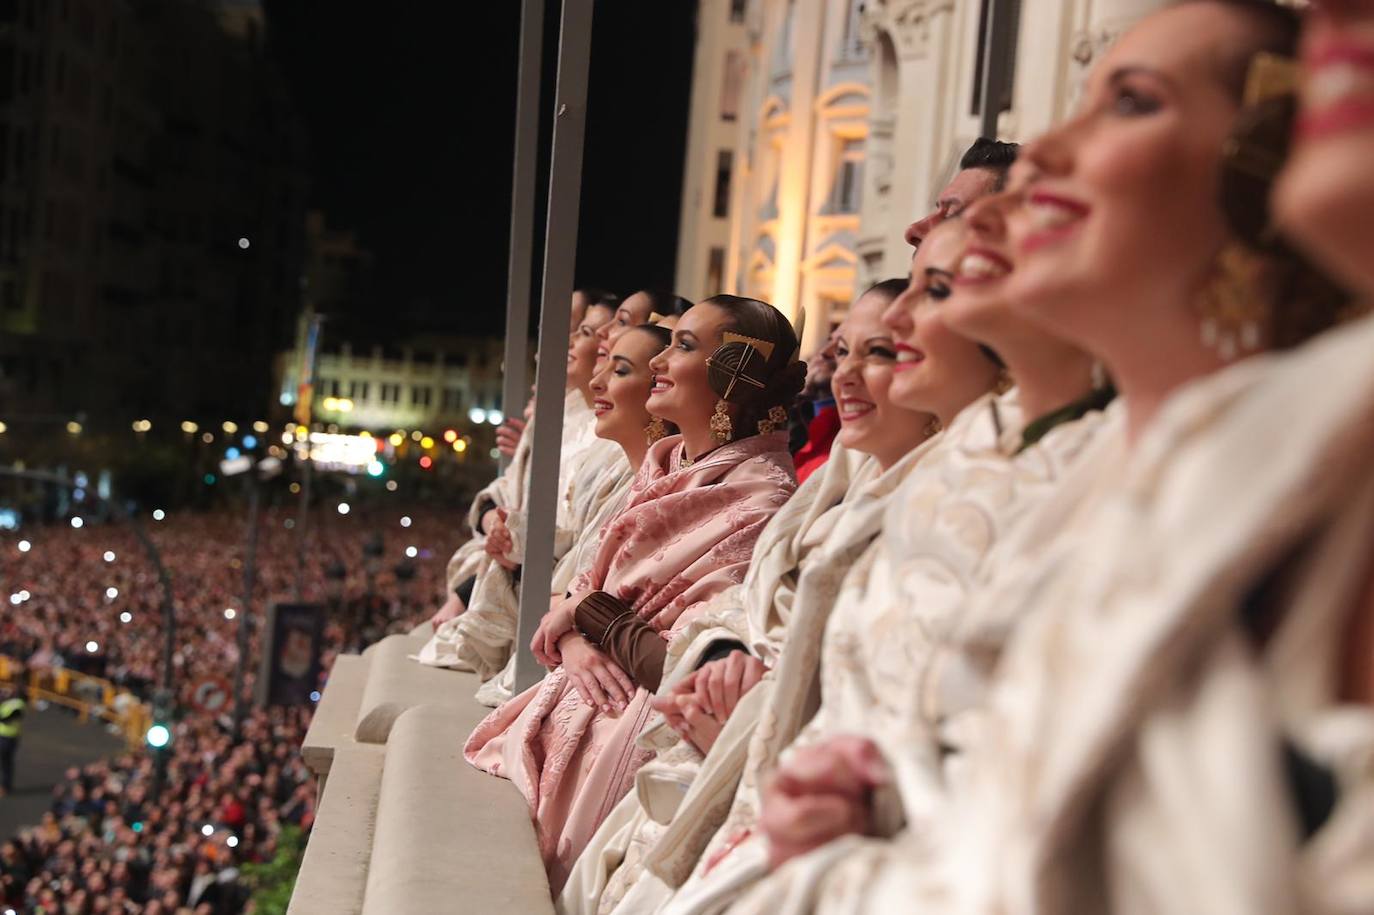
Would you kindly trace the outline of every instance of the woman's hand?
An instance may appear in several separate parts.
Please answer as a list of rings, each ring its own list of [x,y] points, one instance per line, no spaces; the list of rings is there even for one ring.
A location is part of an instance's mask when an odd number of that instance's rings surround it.
[[[638,688],[618,665],[576,632],[568,632],[559,640],[558,649],[561,653],[563,669],[584,701],[608,714],[617,715],[623,712]]]
[[[530,644],[531,651],[537,661],[547,668],[551,669],[563,663],[558,643],[563,636],[573,630],[575,624],[574,617],[577,606],[583,595],[579,594],[568,597],[552,598],[550,609],[542,619]]]
[[[431,626],[435,631],[444,623],[462,614],[466,608],[461,598],[454,592],[450,592],[446,601],[433,615],[430,619]]]
[[[873,829],[872,791],[891,782],[891,773],[875,744],[867,739],[851,736],[842,736],[800,750],[782,764],[764,791],[759,826],[769,842],[769,865],[775,869],[786,862],[847,834],[869,834]]]
[[[685,690],[680,682],[667,696],[651,698],[650,703],[655,710],[663,714],[670,727],[703,755],[709,753],[723,728],[723,723],[702,707],[694,694],[689,682]],[[698,675],[698,671],[685,678],[685,683]]]
[[[689,680],[693,682],[691,688],[700,707],[722,723],[729,717],[743,696],[761,680],[768,668],[758,659],[744,651],[733,651],[726,657],[707,663],[678,685],[679,689]]]
[[[512,457],[518,445],[526,427],[526,422],[519,418],[511,417],[498,427],[495,435],[496,439],[496,446],[502,455],[508,458]]]
[[[484,546],[486,553],[501,566],[509,571],[514,569],[519,565],[508,556],[514,550],[514,540],[506,524],[507,512],[503,509],[498,508],[490,510],[484,517],[483,524],[486,535]]]

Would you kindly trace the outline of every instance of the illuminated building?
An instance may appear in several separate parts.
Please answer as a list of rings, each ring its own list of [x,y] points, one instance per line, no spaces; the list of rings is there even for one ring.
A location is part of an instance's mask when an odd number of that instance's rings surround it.
[[[721,291],[763,298],[790,315],[803,305],[809,314],[804,349],[810,351],[840,319],[855,294],[871,282],[907,273],[911,253],[902,236],[907,224],[928,213],[961,154],[981,132],[981,57],[990,0],[700,0],[675,288],[694,300]],[[1003,139],[1028,139],[1069,113],[1086,70],[1115,36],[1162,0],[1014,0],[996,5],[1008,14],[995,19],[990,47],[1007,49],[1008,80],[988,91]]]
[[[435,338],[415,340],[404,346],[373,346],[368,353],[355,353],[349,342],[325,347],[318,359],[313,414],[317,422],[336,424],[343,428],[368,430],[381,437],[397,430],[426,430],[440,436],[449,426],[461,432],[473,428],[470,411],[483,410],[483,425],[491,426],[485,417],[489,411],[499,411],[501,399],[503,340],[486,338]],[[286,399],[295,388],[290,369],[301,361],[294,349],[278,356],[278,389]]]

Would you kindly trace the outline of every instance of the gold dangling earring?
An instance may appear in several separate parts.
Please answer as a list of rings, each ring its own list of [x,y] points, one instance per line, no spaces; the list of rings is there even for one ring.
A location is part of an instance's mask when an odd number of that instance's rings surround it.
[[[667,436],[668,432],[664,421],[661,417],[651,416],[651,421],[645,426],[645,432],[648,443],[651,445]]]
[[[778,404],[770,408],[766,418],[758,422],[758,434],[767,435],[780,428],[784,427],[788,421],[787,410]]]
[[[1000,368],[992,390],[995,396],[1000,396],[1008,392],[1014,386],[1015,382],[1009,373],[1005,368]]]
[[[1220,358],[1228,362],[1243,354],[1260,349],[1269,321],[1269,309],[1259,291],[1258,260],[1237,242],[1227,244],[1217,256],[1212,279],[1202,295],[1198,309],[1201,318],[1200,335],[1204,345],[1216,351]]]
[[[932,416],[925,427],[925,437],[929,438],[938,434],[944,429],[938,417]]]
[[[733,433],[732,419],[727,411],[727,403],[723,399],[717,401],[709,426],[714,437],[720,444],[724,444],[731,440]]]

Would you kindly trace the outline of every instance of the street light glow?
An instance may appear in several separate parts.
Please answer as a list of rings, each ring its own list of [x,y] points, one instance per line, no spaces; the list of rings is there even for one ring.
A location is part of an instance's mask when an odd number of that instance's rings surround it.
[[[236,423],[232,421],[225,421],[222,425],[223,432],[230,435],[237,433],[238,427]]]
[[[161,509],[156,509],[152,512],[152,516],[155,521],[162,521],[166,517],[165,512]]]
[[[428,450],[433,448],[435,444],[435,440],[430,436],[422,436],[420,443],[422,448]]]
[[[488,423],[494,426],[499,426],[504,420],[504,416],[500,410],[493,409],[491,410],[487,410],[485,416]]]
[[[468,414],[470,421],[476,424],[480,424],[484,422],[486,418],[486,411],[479,407],[474,407],[469,410]]]
[[[127,610],[119,613],[119,620],[125,624],[132,622],[134,616]]]
[[[78,422],[74,421],[69,421],[66,425],[67,432],[73,435],[77,435],[81,433],[82,429],[82,425]]]
[[[400,520],[400,525],[404,528],[408,528],[412,525],[412,520],[410,516],[403,516]]]
[[[86,652],[94,654],[99,650],[99,643],[93,639],[86,642],[85,646]]]
[[[270,428],[268,422],[261,420],[253,422],[253,428],[256,433],[260,434],[264,434],[268,432]]]
[[[82,518],[77,515],[70,520],[71,527],[75,529],[80,529],[84,526],[84,522]]]
[[[230,835],[226,840],[226,845],[230,848],[235,848],[239,845],[239,840],[236,836]]]
[[[374,459],[368,463],[367,468],[368,474],[373,477],[378,477],[382,475],[384,471],[384,465],[379,461]]]
[[[418,549],[413,545],[407,547],[405,551],[405,555],[409,558],[416,558],[418,555]]]
[[[148,745],[154,749],[161,749],[166,747],[170,743],[171,737],[171,733],[168,727],[163,724],[154,724],[146,732],[145,739]]]
[[[30,551],[32,547],[31,541],[25,540],[20,540],[17,545],[19,552],[26,553]]]
[[[337,510],[340,515],[347,515],[351,509],[350,505],[346,502],[342,502],[337,506]]]
[[[393,492],[397,491],[398,487],[397,481],[393,480],[388,480],[386,484],[386,488],[389,492]]]
[[[206,837],[212,836],[214,832],[214,828],[212,824],[207,823],[202,826],[201,831],[202,835]]]
[[[404,435],[398,431],[389,436],[388,440],[393,447],[398,447],[402,445],[405,439]]]
[[[231,620],[235,619],[236,615],[236,610],[231,607],[225,609],[223,615],[226,620]]]
[[[117,598],[119,593],[116,587],[111,586],[106,589],[105,594],[107,600],[113,600]]]
[[[114,551],[108,550],[104,552],[103,557],[104,561],[108,563],[114,562],[117,557]]]
[[[188,420],[181,422],[181,428],[184,433],[189,434],[193,434],[199,431],[199,425],[193,421]]]

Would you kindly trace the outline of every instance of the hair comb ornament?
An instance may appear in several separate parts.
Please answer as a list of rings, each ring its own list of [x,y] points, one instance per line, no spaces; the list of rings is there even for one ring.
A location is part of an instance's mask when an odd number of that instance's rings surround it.
[[[731,332],[724,332],[722,342],[707,360],[708,378],[712,388],[724,402],[737,402],[736,394],[741,382],[760,391],[767,387],[767,362],[776,347],[771,342]]]

